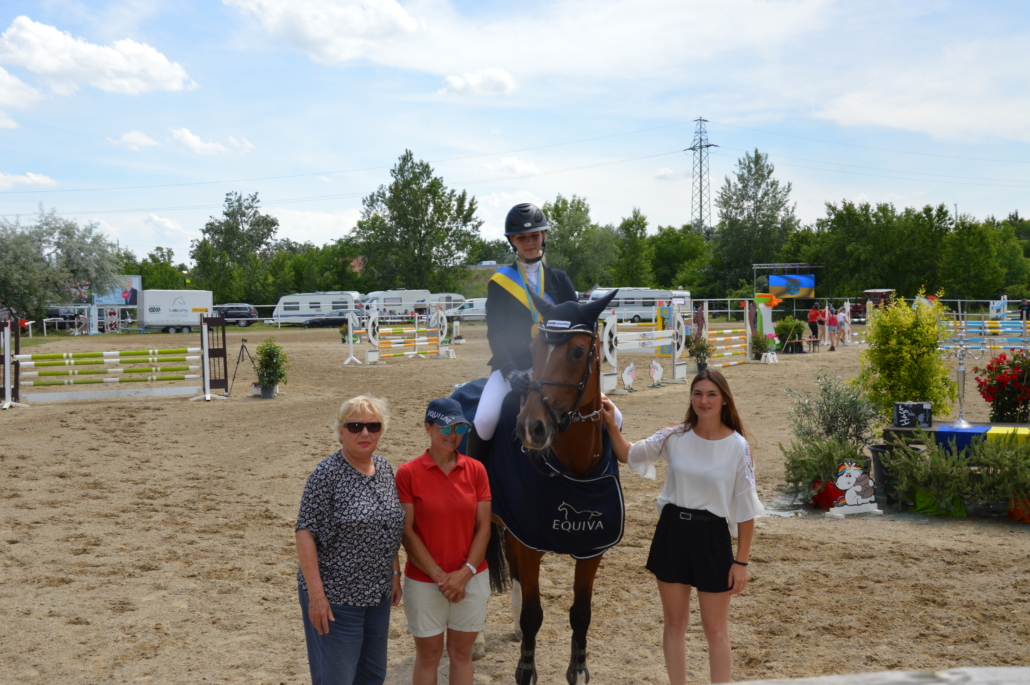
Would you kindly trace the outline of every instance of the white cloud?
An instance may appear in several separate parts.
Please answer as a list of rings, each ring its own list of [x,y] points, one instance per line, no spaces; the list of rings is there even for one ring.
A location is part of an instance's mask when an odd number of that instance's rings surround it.
[[[28,105],[42,97],[39,92],[2,68],[0,68],[0,108],[7,107],[24,107]],[[18,124],[0,109],[0,128],[17,128]]]
[[[515,81],[511,75],[502,69],[490,68],[467,73],[460,76],[450,75],[445,78],[446,86],[439,92],[448,94],[486,96],[493,95],[506,95],[511,93],[516,87]]]
[[[320,246],[345,236],[354,228],[361,215],[361,211],[358,207],[337,212],[322,212],[273,207],[269,207],[266,211],[280,220],[280,227],[276,237],[281,239],[286,238],[300,243],[309,241]]]
[[[514,157],[506,157],[501,159],[500,168],[502,171],[518,175],[535,174],[540,173],[535,163],[524,161]]]
[[[662,167],[654,175],[655,180],[663,180],[672,181],[686,179],[690,179],[690,173],[684,170],[677,170],[667,167]]]
[[[126,147],[132,150],[137,151],[144,147],[155,146],[160,144],[138,130],[134,130],[125,133],[120,137],[116,139],[108,137],[107,140],[113,144]]]
[[[195,87],[183,67],[169,59],[151,46],[128,39],[118,40],[107,46],[96,45],[51,26],[33,21],[25,16],[18,16],[0,37],[0,63],[23,67],[52,88],[55,93],[68,95],[84,84],[109,92],[127,94],[134,94],[152,91],[179,91]]]
[[[48,176],[29,172],[23,175],[17,175],[4,172],[0,172],[0,189],[5,189],[17,186],[42,186],[44,187],[57,185],[57,182]]]
[[[386,45],[415,34],[419,29],[419,24],[396,0],[223,0],[224,4],[231,6],[255,18],[269,34],[298,50],[306,53],[314,60],[325,63],[335,63],[372,56]]]
[[[256,147],[245,138],[238,140],[231,135],[228,139],[230,146],[235,149],[237,153],[244,155],[254,150]]]
[[[198,154],[207,156],[229,152],[228,148],[220,143],[214,142],[205,142],[198,136],[192,133],[187,128],[173,128],[171,131],[173,138],[176,142]]]

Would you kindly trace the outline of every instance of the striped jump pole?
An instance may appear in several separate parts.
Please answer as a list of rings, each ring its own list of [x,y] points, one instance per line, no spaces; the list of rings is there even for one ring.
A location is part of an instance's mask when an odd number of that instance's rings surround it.
[[[0,409],[7,410],[13,407],[24,408],[28,408],[29,405],[14,401],[13,390],[13,376],[14,370],[12,362],[13,357],[11,335],[12,326],[16,323],[12,318],[3,324],[1,333],[3,348],[3,390],[4,396],[2,405],[0,405]],[[15,334],[20,336],[20,330]]]
[[[602,391],[608,394],[626,394],[629,390],[617,387],[620,374],[618,352],[651,352],[670,357],[673,371],[671,380],[666,380],[665,383],[686,383],[685,363],[678,362],[685,350],[688,333],[683,317],[675,306],[665,308],[668,312],[667,323],[659,324],[660,317],[656,316],[655,324],[646,324],[656,330],[620,333],[619,327],[628,327],[641,328],[640,324],[634,325],[620,324],[616,315],[612,314],[606,319],[601,334],[603,360],[611,366],[612,372],[602,372]],[[623,384],[629,387],[629,382],[623,379]],[[668,325],[661,330],[658,325]],[[663,348],[669,353],[664,353]]]
[[[442,309],[438,307],[426,318],[425,327],[420,327],[417,318],[413,327],[380,327],[379,311],[373,311],[365,326],[364,332],[372,349],[365,351],[365,365],[384,363],[383,359],[393,357],[416,357],[423,358],[427,355],[437,358],[453,358],[456,354],[444,343],[447,335],[447,321]],[[352,342],[348,359],[342,364],[361,363],[353,355]],[[383,350],[404,349],[411,348],[401,352],[384,353]],[[356,320],[350,324],[357,326]]]
[[[9,326],[3,328],[4,408],[12,406],[29,406],[28,403],[57,401],[195,395],[192,399],[208,400],[225,397],[212,394],[212,388],[228,388],[225,377],[225,355],[224,319],[201,317],[201,345],[197,347],[89,352],[15,354],[11,346]],[[47,388],[57,386],[76,386],[146,384],[192,381],[200,381],[202,386],[146,387],[89,391],[21,393],[21,397],[27,404],[18,404],[12,391],[16,373],[22,386],[33,388]],[[212,327],[221,327],[221,344],[211,342]],[[212,379],[212,366],[219,362],[218,378]]]

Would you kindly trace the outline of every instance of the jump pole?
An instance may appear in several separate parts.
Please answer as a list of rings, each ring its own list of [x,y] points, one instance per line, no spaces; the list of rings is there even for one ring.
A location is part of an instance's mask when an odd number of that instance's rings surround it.
[[[3,328],[3,355],[4,403],[0,405],[0,409],[7,410],[12,407],[24,408],[28,408],[30,405],[20,403],[13,401],[12,392],[12,378],[11,329],[12,321],[9,319],[5,324]]]

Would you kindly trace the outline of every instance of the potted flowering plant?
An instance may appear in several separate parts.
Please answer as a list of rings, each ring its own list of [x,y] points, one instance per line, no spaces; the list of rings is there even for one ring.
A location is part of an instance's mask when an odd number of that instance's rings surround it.
[[[990,420],[994,423],[1030,423],[1030,357],[1024,350],[1016,350],[1009,353],[1004,353],[995,358],[983,368],[974,367],[975,378],[980,395],[991,405]]]

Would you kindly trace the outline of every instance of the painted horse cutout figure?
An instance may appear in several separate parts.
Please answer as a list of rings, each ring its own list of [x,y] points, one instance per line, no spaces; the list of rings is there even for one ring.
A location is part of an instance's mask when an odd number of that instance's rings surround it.
[[[604,552],[622,539],[624,510],[617,462],[611,450],[601,413],[601,343],[597,322],[615,292],[584,306],[572,301],[556,305],[534,297],[543,322],[531,344],[534,372],[524,399],[514,392],[505,399],[497,432],[490,443],[471,444],[467,453],[485,462],[490,477],[495,527],[487,554],[493,588],[498,591],[507,584],[506,564],[511,570],[513,611],[517,611],[522,643],[515,677],[518,685],[530,685],[538,680],[535,660],[536,638],[543,619],[539,584],[541,559],[546,552],[571,555],[576,560],[573,603],[569,613],[572,632],[570,660],[566,675],[569,685],[583,685],[591,679],[586,663],[593,583]]]

